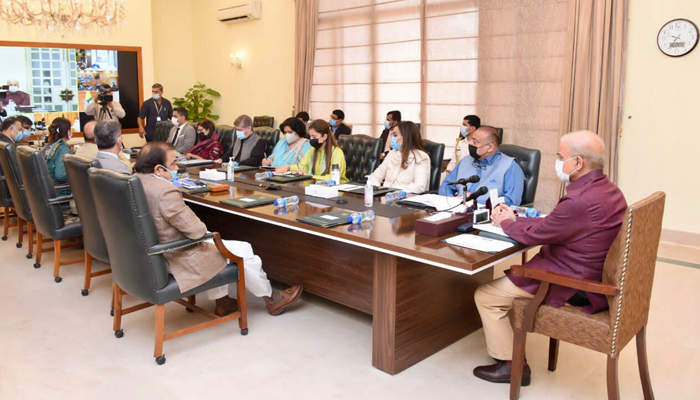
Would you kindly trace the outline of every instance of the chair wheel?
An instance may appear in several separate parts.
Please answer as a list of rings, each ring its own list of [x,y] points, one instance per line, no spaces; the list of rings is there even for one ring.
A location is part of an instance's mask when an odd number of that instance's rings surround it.
[[[112,316],[113,318],[114,314],[114,310],[112,309],[110,312],[110,316]]]
[[[23,247],[22,246],[22,243],[16,243],[16,247],[19,248]]]
[[[34,265],[34,269],[35,268],[37,269],[41,267],[41,264],[39,263],[34,263],[33,267]]]
[[[243,329],[241,330],[241,334],[245,336],[248,334],[248,328]]]
[[[9,238],[6,236],[2,236],[2,240],[5,241]]]
[[[156,363],[159,365],[164,365],[166,361],[166,359],[164,355],[160,355],[162,356],[156,358]]]
[[[81,292],[82,296],[88,296],[89,294],[89,290],[85,289],[82,289]]]
[[[59,276],[56,276],[58,277],[54,277],[56,278],[54,279],[56,283],[60,283],[62,280],[63,279]]]
[[[34,256],[30,253],[28,253],[26,256],[27,259],[30,259]]]
[[[114,332],[114,333],[117,339],[118,338],[122,338],[124,335],[123,329],[121,329],[119,330]]]

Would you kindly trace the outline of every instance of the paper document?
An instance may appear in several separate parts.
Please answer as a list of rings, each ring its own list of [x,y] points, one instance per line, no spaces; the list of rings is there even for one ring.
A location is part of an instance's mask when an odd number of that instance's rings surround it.
[[[493,188],[495,189],[491,189],[489,193],[491,204],[492,209],[496,207],[500,202],[501,201],[498,201],[503,199],[498,197],[498,188]]]
[[[422,204],[426,206],[435,208],[438,211],[447,211],[445,210],[458,211],[454,209],[464,201],[461,197],[453,197],[443,196],[435,194],[424,194],[422,195],[415,196],[404,199],[404,201]]]
[[[484,224],[477,224],[473,225],[474,228],[480,230],[500,235],[505,237],[509,237],[504,231],[501,227],[497,227],[491,223],[488,223]]]
[[[445,240],[446,243],[457,246],[494,254],[510,248],[515,244],[504,241],[486,238],[471,234],[463,234]]]
[[[438,213],[423,219],[427,221],[435,222],[452,217],[452,214],[449,212],[440,212]]]
[[[345,192],[360,189],[364,187],[359,185],[353,184],[342,184],[340,185],[335,186],[339,191],[343,191]]]

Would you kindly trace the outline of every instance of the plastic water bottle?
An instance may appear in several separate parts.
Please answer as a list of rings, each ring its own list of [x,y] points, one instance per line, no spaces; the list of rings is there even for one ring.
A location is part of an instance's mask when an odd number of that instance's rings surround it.
[[[406,193],[406,192],[402,190],[403,191],[399,191],[388,193],[385,195],[386,202],[390,202],[400,200],[405,198],[407,194]]]
[[[294,205],[292,206],[276,208],[273,213],[276,215],[285,215],[293,213],[298,211],[299,209],[298,205]]]
[[[348,217],[348,222],[353,223],[351,224],[356,224],[367,221],[373,221],[375,217],[375,213],[371,210],[367,210],[369,211],[360,212],[356,212],[352,214]]]
[[[235,179],[234,174],[234,164],[233,162],[229,162],[227,165],[227,181],[230,182],[234,182]]]
[[[525,216],[528,218],[540,217],[540,213],[541,212],[533,208],[527,207],[529,208],[526,208]]]
[[[335,181],[331,179],[332,180],[328,180],[320,181],[316,182],[316,185],[328,187],[335,186],[336,184],[336,182]]]
[[[256,173],[255,176],[255,180],[259,181],[263,181],[274,176],[274,173],[271,171],[265,171],[267,172]]]
[[[292,196],[288,197],[280,198],[274,201],[274,205],[278,207],[284,207],[296,205],[299,203],[299,197],[297,196]]]
[[[364,190],[364,203],[365,207],[371,207],[373,206],[374,198],[374,194],[373,192],[374,188],[370,181],[370,176],[366,176],[367,180],[367,183]]]
[[[332,167],[332,180],[337,183],[336,184],[340,182],[340,169],[339,164],[333,164]]]

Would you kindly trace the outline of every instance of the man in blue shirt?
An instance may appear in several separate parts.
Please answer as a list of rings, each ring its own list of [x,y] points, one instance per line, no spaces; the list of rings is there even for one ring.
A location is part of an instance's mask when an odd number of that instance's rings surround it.
[[[503,197],[506,204],[510,206],[521,204],[524,187],[525,175],[515,159],[500,152],[501,138],[496,129],[490,126],[482,126],[474,132],[469,140],[469,156],[464,157],[455,168],[445,179],[439,189],[439,194],[447,196],[461,196],[465,192],[470,193],[482,186],[486,186],[489,190],[497,188],[499,196]],[[463,178],[467,178],[478,174],[480,182],[469,184],[465,189],[463,185],[448,184]],[[479,203],[485,204],[488,194],[476,198]]]

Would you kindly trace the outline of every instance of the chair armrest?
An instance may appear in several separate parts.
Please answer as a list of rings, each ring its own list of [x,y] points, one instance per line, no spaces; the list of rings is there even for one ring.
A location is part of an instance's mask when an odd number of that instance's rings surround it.
[[[208,233],[203,236],[197,239],[184,238],[169,242],[164,243],[160,243],[153,246],[148,250],[148,255],[151,256],[158,255],[179,250],[183,249],[214,238],[214,233]]]
[[[510,270],[512,275],[520,277],[525,277],[534,279],[587,292],[595,293],[608,296],[614,296],[618,293],[618,289],[613,284],[599,282],[578,278],[572,277],[558,273],[553,272],[520,265],[513,265]]]
[[[48,199],[48,204],[51,205],[55,205],[64,203],[68,202],[73,199],[73,195],[68,195],[64,196],[60,196],[55,198],[52,198]]]
[[[214,243],[217,248],[222,255],[230,261],[234,262],[238,265],[240,272],[240,276],[244,276],[243,275],[244,260],[242,258],[235,255],[230,252],[224,245],[220,235],[218,232],[211,233],[214,237]]]
[[[58,184],[54,185],[54,188],[57,190],[66,189],[70,189],[70,185],[67,183],[61,183],[63,184]]]

